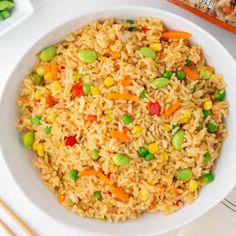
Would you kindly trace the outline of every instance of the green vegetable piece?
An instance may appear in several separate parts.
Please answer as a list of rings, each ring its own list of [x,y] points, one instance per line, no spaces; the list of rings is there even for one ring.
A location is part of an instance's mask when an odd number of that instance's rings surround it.
[[[203,110],[203,117],[205,118],[209,116],[211,116],[211,112],[207,110]]]
[[[15,4],[9,1],[0,1],[0,11],[7,10],[5,9],[9,10],[15,6]]]
[[[170,79],[173,74],[173,72],[171,71],[165,71],[162,76],[168,79]]]
[[[202,177],[203,180],[205,184],[209,184],[209,183],[213,182],[214,178],[214,175],[211,173],[207,173],[209,174],[204,174]]]
[[[205,80],[209,80],[212,75],[212,72],[207,69],[207,67],[202,67],[200,70],[200,79]]]
[[[175,150],[180,151],[182,148],[182,144],[183,146],[184,140],[185,132],[181,129],[179,130],[173,135],[172,140],[172,145]]]
[[[74,181],[75,181],[79,178],[78,173],[79,172],[75,169],[71,170],[68,174],[69,178]]]
[[[175,177],[179,180],[185,181],[191,179],[193,175],[192,170],[190,168],[187,168],[183,169],[178,169],[176,173]]]
[[[135,21],[131,19],[127,19],[127,21],[126,22],[130,24],[134,24],[135,22]]]
[[[179,80],[183,80],[185,77],[185,73],[181,70],[180,70],[176,72],[177,79]]]
[[[57,51],[56,47],[52,46],[44,49],[40,52],[40,56],[39,56],[42,61],[44,62],[48,62],[52,60],[56,55],[56,51]]]
[[[139,49],[141,50],[140,51],[144,57],[146,57],[150,58],[154,60],[156,59],[156,54],[154,50],[148,47],[143,47]]]
[[[201,130],[203,127],[203,122],[199,122],[198,125],[197,130]]]
[[[47,126],[47,127],[44,128],[44,132],[47,134],[51,134],[52,127]]]
[[[100,201],[102,200],[102,196],[101,191],[95,191],[94,194],[95,198]]]
[[[32,146],[35,140],[35,135],[33,131],[28,131],[24,133],[23,138],[22,137],[24,147],[30,149]]]
[[[132,121],[132,117],[130,115],[124,114],[123,116],[122,114],[122,119],[123,123],[127,125],[131,123]]]
[[[178,127],[179,129],[179,124],[177,123],[173,125],[172,126],[172,130]]]
[[[34,84],[38,86],[40,85],[42,81],[42,77],[40,77],[37,73],[33,73],[32,75],[33,81]]]
[[[147,91],[145,89],[140,93],[139,97],[142,99],[144,99],[146,97]]]
[[[99,159],[99,151],[97,149],[93,149],[91,152],[91,157],[93,161],[94,159],[94,161]]]
[[[146,161],[150,161],[154,159],[154,155],[153,154],[149,152],[145,157],[144,157]]]
[[[169,79],[167,78],[162,77],[164,78],[159,78],[152,81],[152,85],[156,88],[159,89],[165,87],[169,84]]]
[[[226,95],[225,90],[217,90],[219,89],[215,90],[214,95],[215,100],[218,101],[223,101],[224,100]]]
[[[79,58],[82,62],[89,63],[95,62],[97,58],[97,53],[93,50],[80,50],[78,54]]]
[[[36,116],[31,118],[31,122],[32,124],[37,126],[41,125],[41,120],[42,116]]]
[[[195,85],[190,89],[193,94],[196,90],[196,85]]]
[[[0,10],[0,21],[3,21],[4,19],[2,12]]]
[[[118,154],[114,154],[112,157],[112,159],[115,165],[121,166],[125,165],[129,163],[129,157],[124,154],[120,153],[116,153]]]
[[[207,152],[203,155],[205,160],[207,161],[211,161],[212,159],[212,157],[210,153],[208,152]]]
[[[7,9],[1,12],[4,19],[6,19],[10,17],[11,15],[9,10]]]
[[[189,65],[191,62],[188,56],[185,62],[185,65]]]
[[[207,126],[208,132],[212,133],[216,132],[218,128],[216,124],[212,123],[208,123]]]
[[[149,153],[148,149],[144,147],[140,147],[138,151],[137,152],[139,156],[144,157]]]
[[[131,31],[138,31],[140,30],[136,27],[128,27],[128,29],[126,30]]]
[[[86,83],[83,85],[83,91],[85,95],[86,93],[86,95],[90,93],[91,89],[91,88],[90,84]]]

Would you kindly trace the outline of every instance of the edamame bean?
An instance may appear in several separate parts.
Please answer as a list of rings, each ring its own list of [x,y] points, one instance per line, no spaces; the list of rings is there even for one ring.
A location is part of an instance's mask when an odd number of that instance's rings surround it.
[[[97,57],[97,53],[93,50],[80,50],[78,54],[79,58],[82,62],[88,63],[92,63],[92,62],[96,61]]]
[[[148,47],[144,47],[140,48],[140,51],[144,57],[148,57],[154,60],[156,59],[156,54],[154,50]]]
[[[37,73],[33,73],[32,75],[33,81],[34,84],[38,86],[40,85],[42,81],[42,77],[40,77]]]
[[[48,62],[52,60],[56,55],[56,48],[53,46],[46,48],[41,51],[40,54],[40,59],[44,62]]]
[[[33,131],[29,131],[25,132],[22,139],[23,139],[23,143],[24,147],[28,148],[29,149],[31,148],[35,140],[35,135]]]
[[[99,158],[99,151],[97,149],[93,149],[91,152],[91,156],[92,160],[98,160]]]
[[[15,4],[10,1],[0,1],[0,11],[2,11],[8,9],[9,10],[15,6]]]
[[[154,87],[159,89],[160,88],[166,87],[169,83],[169,79],[162,77],[164,78],[159,78],[152,81],[152,84]]]
[[[90,93],[91,89],[91,88],[90,84],[86,83],[83,85],[83,91],[85,95],[86,93],[86,95]]]
[[[121,166],[125,165],[129,163],[129,159],[127,155],[126,157],[126,155],[121,153],[116,153],[118,154],[114,154],[112,158],[113,161],[115,165]]]
[[[179,151],[183,148],[182,147],[184,140],[185,133],[184,131],[180,129],[181,130],[179,130],[173,135],[172,140],[172,145],[175,150]]]
[[[193,174],[191,169],[190,168],[186,168],[184,169],[178,169],[175,176],[176,176],[177,179],[180,180],[184,181],[192,178]]]

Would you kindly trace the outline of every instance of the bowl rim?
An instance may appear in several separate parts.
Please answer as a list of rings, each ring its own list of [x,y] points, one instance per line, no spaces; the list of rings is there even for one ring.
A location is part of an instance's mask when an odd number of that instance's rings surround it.
[[[83,14],[69,19],[57,25],[50,29],[45,33],[40,36],[37,40],[26,49],[18,61],[14,66],[10,74],[7,76],[2,88],[0,95],[0,104],[1,104],[8,85],[11,81],[10,79],[14,74],[16,70],[19,66],[23,59],[31,49],[35,47],[42,39],[48,36],[53,32],[57,30],[71,22],[79,18],[83,18],[92,14],[100,14],[106,11],[110,12],[124,10],[132,10],[136,9],[139,10],[148,11],[156,14],[161,13],[174,18],[182,20],[186,22],[191,25],[201,33],[203,33],[221,49],[230,59],[236,66],[236,59],[232,55],[215,37],[195,23],[189,20],[184,17],[168,11],[161,9],[153,7],[148,7],[140,5],[137,6],[133,5],[120,5],[122,6],[106,7],[99,8],[96,10],[88,10]],[[84,233],[88,235],[111,235],[106,233],[88,231],[68,224],[60,219],[56,218],[42,210],[38,203],[34,202],[28,195],[20,186],[20,182],[12,173],[6,157],[5,156],[0,141],[0,158],[2,157],[4,163],[9,174],[14,181],[17,188],[22,194],[41,214],[45,215],[56,222],[79,232]],[[213,199],[211,203],[200,211],[191,215],[188,220],[173,226],[168,227],[168,229],[158,232],[158,236],[175,230],[186,225],[200,217],[223,200],[232,190],[236,185],[236,181],[234,184],[232,180],[232,184],[224,192],[224,194]],[[145,232],[145,236],[157,236],[157,233],[146,233]],[[144,235],[138,233],[135,235]]]

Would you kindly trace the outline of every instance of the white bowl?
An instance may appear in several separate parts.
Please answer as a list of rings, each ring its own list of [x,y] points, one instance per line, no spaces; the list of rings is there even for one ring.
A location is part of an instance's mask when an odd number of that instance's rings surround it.
[[[43,212],[79,232],[86,232],[91,234],[110,235],[136,235],[155,235],[171,231],[188,223],[200,216],[222,200],[230,191],[234,186],[236,182],[236,127],[235,123],[236,113],[236,101],[234,96],[236,91],[235,74],[236,63],[227,50],[213,37],[207,32],[191,22],[181,17],[168,12],[156,9],[142,7],[130,6],[97,11],[70,21],[62,25],[43,37],[32,47],[28,51],[22,58],[21,62],[16,67],[9,79],[2,97],[0,107],[0,128],[1,132],[0,141],[3,157],[15,181],[30,201],[40,208]],[[167,27],[172,29],[186,31],[192,33],[192,42],[201,45],[206,56],[208,63],[216,68],[217,72],[223,73],[228,84],[227,93],[227,98],[230,104],[230,112],[227,121],[229,136],[224,144],[221,157],[217,162],[214,182],[208,185],[201,190],[199,197],[192,205],[187,205],[172,215],[164,216],[158,213],[150,214],[146,214],[139,219],[116,224],[110,224],[96,220],[88,219],[82,219],[77,215],[66,210],[58,204],[54,195],[43,186],[36,171],[32,166],[32,153],[24,149],[19,140],[19,135],[15,127],[16,122],[18,115],[18,110],[16,106],[16,101],[19,91],[20,84],[25,73],[29,73],[36,61],[35,55],[40,49],[57,42],[61,40],[63,36],[69,33],[93,20],[113,17],[126,19],[135,18],[141,16],[149,16],[161,18]]]
[[[2,35],[19,24],[23,21],[27,19],[33,12],[33,8],[29,0],[14,0],[15,5],[14,9],[13,9],[10,17],[5,20],[1,21],[0,22],[0,36]]]

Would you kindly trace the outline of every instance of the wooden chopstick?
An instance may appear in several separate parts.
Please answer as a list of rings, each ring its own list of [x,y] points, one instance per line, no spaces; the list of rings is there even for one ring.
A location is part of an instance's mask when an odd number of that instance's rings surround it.
[[[22,221],[9,207],[10,206],[5,205],[7,204],[3,202],[4,201],[0,199],[0,207],[2,207],[14,220],[18,223],[28,236],[35,236],[35,233],[31,230],[29,226]]]
[[[2,229],[6,232],[8,236],[16,236],[14,232],[2,221],[0,219],[0,227],[2,227]]]

